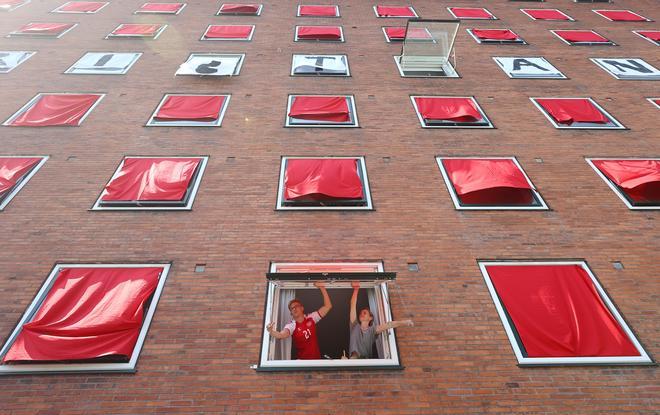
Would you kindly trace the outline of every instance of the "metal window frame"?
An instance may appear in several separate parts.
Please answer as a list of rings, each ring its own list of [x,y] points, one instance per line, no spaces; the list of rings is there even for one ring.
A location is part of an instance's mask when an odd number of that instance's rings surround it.
[[[85,120],[93,111],[96,107],[103,99],[107,95],[106,93],[86,92],[82,92],[72,93],[68,92],[64,93],[54,92],[44,92],[36,95],[3,123],[2,126],[21,127],[28,127],[35,128],[30,126],[14,126],[10,124],[22,114],[36,104],[41,97],[49,95],[96,95],[98,97],[94,103],[80,119],[77,125],[73,126],[61,125],[36,127],[36,128],[55,127],[65,128],[70,127],[80,127]]]
[[[496,127],[488,117],[477,101],[474,96],[456,96],[434,95],[410,95],[411,102],[419,120],[422,128],[428,129],[443,128],[441,129],[452,128],[484,129],[492,129]],[[483,119],[488,125],[473,123],[471,126],[470,123],[449,123],[446,125],[430,125],[425,122],[418,108],[415,98],[466,98],[472,101],[481,115]]]
[[[292,56],[291,69],[290,76],[313,77],[319,76],[324,77],[351,77],[349,62],[347,54],[315,54],[297,53],[293,53]],[[316,56],[329,57],[343,57],[346,64],[346,74],[339,74],[327,73],[327,74],[320,72],[314,73],[296,74],[294,65],[295,63],[295,58],[298,56],[307,56],[312,57]]]
[[[590,29],[551,29],[550,32],[563,42],[570,46],[619,46],[615,42],[595,31]],[[571,42],[565,39],[560,35],[556,33],[557,31],[576,32],[583,32],[588,31],[602,37],[608,41],[606,42]]]
[[[540,9],[524,8],[520,8],[519,10],[530,18],[535,21],[552,21],[557,22],[564,21],[572,21],[572,22],[576,21],[575,19],[567,14],[561,10],[555,8],[553,9]],[[534,17],[526,11],[535,11],[537,10],[541,10],[543,11],[548,10],[552,10],[560,13],[568,19],[539,19]]]
[[[564,80],[568,78],[550,62],[546,58],[542,56],[497,56],[492,58],[507,76],[511,79],[551,79]],[[554,69],[556,71],[556,75],[550,76],[530,75],[516,76],[512,74],[504,67],[502,62],[500,62],[500,59],[531,59],[529,58],[541,59]]]
[[[14,66],[7,70],[6,71],[0,70],[0,74],[4,74],[9,73],[24,63],[37,53],[36,51],[0,51],[0,53],[22,53],[25,55],[23,59]]]
[[[482,29],[485,30],[508,30],[517,36],[517,40],[497,40],[481,39],[473,33],[474,28],[467,28],[466,30],[471,37],[479,44],[488,44],[511,45],[528,45],[528,43],[515,32],[511,29],[502,29],[494,28]]]
[[[94,14],[100,11],[111,3],[107,2],[98,2],[103,4],[101,7],[93,11],[65,11],[59,10],[71,3],[86,2],[97,2],[99,1],[87,0],[72,0],[66,2],[50,12],[51,13],[74,14]]]
[[[649,81],[656,80],[660,80],[660,70],[647,62],[641,58],[589,58],[592,62],[616,79],[621,80],[645,80]],[[608,60],[617,59],[621,59],[637,61],[641,61],[640,63],[655,71],[655,73],[650,76],[638,75],[634,75],[622,77],[614,72],[610,71],[609,66],[601,61],[610,59]]]
[[[353,94],[289,94],[288,96],[285,117],[285,127],[296,128],[358,128],[360,127],[358,119],[355,98]],[[344,123],[338,123],[329,121],[325,122],[321,121],[311,121],[307,123],[298,123],[290,121],[294,119],[288,115],[290,111],[293,100],[296,97],[318,97],[344,97],[347,101],[349,109],[349,114],[351,121]]]
[[[637,158],[623,157],[585,157],[586,162],[609,187],[624,203],[630,210],[660,210],[660,203],[656,205],[634,205],[627,196],[624,190],[606,176],[592,161],[597,160],[660,160],[660,157],[641,157]]]
[[[401,57],[400,55],[394,55],[393,58],[399,73],[400,77],[409,78],[461,78],[458,72],[448,60],[443,66],[443,70],[446,75],[438,75],[429,73],[425,73],[421,71],[417,74],[406,74],[403,70],[400,63]]]
[[[216,74],[182,74],[178,73],[179,69],[175,72],[175,76],[200,76],[204,77],[209,76],[239,76],[242,68],[246,55],[245,53],[214,53],[196,52],[192,52],[188,57],[182,65],[190,61],[192,58],[197,57],[205,56],[222,58],[223,57],[239,57],[238,62],[234,70],[234,73],[230,75]]]
[[[154,35],[127,34],[112,34],[117,30],[126,25],[139,24],[152,25],[152,23],[121,23],[107,35],[106,35],[105,39],[141,39],[156,40],[164,31],[168,26],[168,24],[164,24],[156,23],[154,24],[160,24],[160,28],[159,28]]]
[[[223,7],[225,3],[222,3],[219,8],[215,15],[241,16],[260,16],[262,12],[263,8],[263,4],[260,3],[257,12],[253,13],[231,13],[233,12],[226,13],[222,13],[222,7]],[[250,3],[240,3],[243,4],[252,4]]]
[[[345,41],[343,26],[341,25],[333,26],[335,25],[296,25],[294,32],[294,42],[307,42],[330,43],[344,43]],[[326,39],[299,39],[298,32],[300,27],[335,27],[339,28],[340,34],[340,40]]]
[[[499,20],[495,15],[490,12],[487,8],[483,7],[468,7],[450,6],[446,7],[446,8],[449,12],[455,19],[462,20]],[[452,9],[455,9],[453,8],[470,9],[480,9],[485,11],[491,16],[490,18],[476,17],[460,17],[455,15]]]
[[[152,127],[221,127],[224,116],[231,98],[231,94],[205,94],[197,93],[193,94],[177,93],[165,93],[147,122],[145,126]],[[223,104],[219,112],[218,117],[215,121],[207,122],[183,121],[158,121],[154,118],[168,97],[172,96],[220,96],[225,97]]]
[[[64,74],[83,75],[123,75],[127,73],[131,68],[139,59],[143,54],[142,52],[86,52],[72,65],[68,69],[64,71]],[[93,53],[110,54],[132,54],[133,56],[131,61],[121,72],[117,72],[111,73],[100,70],[98,72],[94,72],[80,73],[74,71],[78,70],[83,70],[92,71],[89,69],[79,69],[75,66],[84,58],[89,54]]]
[[[633,30],[632,32],[638,36],[653,44],[657,46],[660,46],[660,41],[656,41],[640,33],[640,32],[644,32],[648,30]]]
[[[141,8],[148,4],[183,4],[176,12],[162,11],[142,11],[139,9],[133,12],[134,15],[141,14],[158,14],[173,15],[177,15],[181,13],[188,3],[182,2],[171,2],[167,3],[161,2],[155,1],[157,2],[147,2],[143,3],[140,7]]]
[[[530,100],[552,125],[557,129],[591,130],[626,130],[628,129],[610,114],[591,97],[556,97],[529,97]],[[557,123],[553,117],[543,108],[543,106],[536,101],[538,99],[587,99],[604,115],[610,120],[611,125],[600,126],[596,124],[581,126],[564,125]]]
[[[58,39],[73,29],[78,26],[78,23],[64,23],[69,24],[72,26],[55,35],[48,34],[30,33],[21,32],[17,30],[9,33],[6,37],[10,38],[13,37],[26,37],[41,38]],[[39,22],[31,22],[33,21],[27,23],[23,26],[34,23],[41,23]],[[60,22],[45,22],[48,23],[62,23]]]
[[[232,41],[249,42],[252,40],[255,30],[255,25],[242,25],[234,24],[230,25],[220,24],[210,24],[206,29],[199,40],[202,41]],[[212,26],[238,26],[236,27],[250,26],[251,30],[247,38],[205,38],[208,32]]]
[[[341,17],[339,7],[339,5],[327,5],[307,4],[303,4],[305,5],[298,4],[297,6],[297,10],[296,17],[313,18],[337,18]],[[335,9],[335,15],[333,16],[302,16],[300,10],[301,6],[333,6]]]
[[[419,16],[413,6],[389,6],[392,7],[406,7],[415,15],[413,16],[381,16],[378,14],[377,7],[379,5],[374,5],[372,8],[377,18],[399,18],[410,19],[419,18]]]
[[[614,20],[599,12],[607,12],[611,11],[620,12],[626,12],[632,14],[641,18],[645,20],[636,22],[637,23],[650,22],[654,21],[653,20],[632,11],[628,9],[623,10],[601,9],[595,9],[591,11],[602,17],[612,22],[617,22],[636,23],[634,22],[636,21],[628,21]]]
[[[32,178],[41,168],[46,162],[50,156],[46,155],[32,155],[18,156],[0,155],[0,158],[42,158],[32,169],[22,176],[12,188],[9,193],[2,198],[0,198],[0,213],[4,210],[11,201]]]

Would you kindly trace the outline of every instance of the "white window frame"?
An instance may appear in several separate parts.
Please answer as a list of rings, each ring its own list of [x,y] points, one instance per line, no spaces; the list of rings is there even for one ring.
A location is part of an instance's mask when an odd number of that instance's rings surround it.
[[[446,7],[449,12],[455,19],[462,20],[499,20],[491,11],[484,7],[462,6],[449,6],[447,7]],[[454,14],[451,8],[481,9],[484,10],[491,16],[490,18],[472,17],[459,17]]]
[[[101,190],[94,204],[90,210],[95,211],[189,211],[191,210],[201,183],[209,157],[210,156],[138,156],[124,155],[121,160],[115,171],[109,180],[105,184]],[[101,203],[101,198],[107,185],[118,176],[124,164],[126,158],[191,158],[199,158],[200,160],[196,174],[190,187],[190,192],[185,206],[161,206],[153,205],[141,206],[137,205],[133,206],[103,206]]]
[[[229,102],[231,98],[231,94],[200,94],[166,93],[161,100],[152,114],[146,125],[150,127],[180,127],[178,126],[187,127],[220,127],[224,118],[225,113],[228,107]],[[219,113],[217,120],[210,122],[180,121],[158,121],[154,119],[156,115],[165,102],[167,98],[172,96],[221,96],[225,98]]]
[[[208,26],[199,40],[202,41],[234,41],[249,42],[252,40],[255,30],[255,25],[236,25],[214,24],[207,25]],[[247,38],[208,38],[210,39],[205,38],[207,34],[211,27],[212,26],[251,26],[251,30]]]
[[[240,75],[241,69],[245,60],[245,53],[199,53],[195,52],[190,54],[184,63],[180,65],[179,69],[175,72],[175,76],[200,76],[204,77],[211,76],[236,76]],[[238,57],[239,59],[233,74],[229,75],[217,74],[194,74],[180,73],[180,67],[188,62],[195,57],[202,57],[200,56],[217,57],[220,59],[223,57]]]
[[[651,98],[646,98],[652,105],[659,109],[660,109],[660,105],[654,101],[659,100],[660,100],[660,97],[649,97]]]
[[[318,157],[312,156],[282,156],[279,179],[276,206],[276,210],[326,210],[330,211],[345,210],[373,210],[373,207],[366,165],[366,161],[364,156],[344,156],[340,157],[336,156],[322,156]],[[363,191],[366,203],[364,206],[288,206],[284,205],[284,177],[285,177],[287,161],[294,159],[353,159],[358,160],[358,167],[363,187]]]
[[[141,39],[156,40],[164,31],[168,26],[168,24],[152,23],[122,23],[113,29],[104,39]],[[112,33],[119,29],[123,26],[130,24],[146,24],[144,25],[160,24],[161,26],[153,36],[146,35],[132,34],[120,34],[116,35]]]
[[[608,17],[600,12],[607,12],[612,11],[623,12],[627,12],[634,15],[644,19],[645,22],[652,22],[653,20],[632,11],[628,9],[621,9],[617,10],[607,9],[596,9],[591,11],[594,12],[594,13],[612,22],[625,22],[627,21],[619,21],[613,20]],[[633,23],[635,22],[626,22],[628,23]],[[636,22],[639,23],[643,23],[641,22]]]
[[[285,127],[298,128],[358,128],[360,127],[358,119],[354,95],[350,94],[345,95],[343,94],[289,94],[288,96],[285,117]],[[338,123],[310,120],[309,123],[292,123],[289,114],[294,97],[305,97],[307,96],[345,97],[347,101],[349,109],[349,115],[352,121],[351,123]]]
[[[377,7],[379,5],[373,5],[373,10],[377,18],[401,18],[408,19],[419,18],[419,16],[413,6],[398,6],[382,5],[378,4],[381,6],[392,7],[406,7],[415,15],[413,16],[381,16],[378,14]]]
[[[593,30],[589,29],[553,29],[549,31],[564,43],[570,46],[619,46],[615,42],[608,38]],[[556,33],[556,31],[589,31],[602,37],[608,40],[607,42],[571,42],[563,38],[563,37]]]
[[[477,101],[474,96],[456,96],[434,95],[411,95],[410,97],[413,107],[420,122],[421,127],[427,129],[434,129],[438,128],[445,129],[449,128],[458,129],[468,128],[469,129],[491,129],[495,128],[494,125],[483,110]],[[424,120],[417,106],[415,98],[468,98],[474,103],[477,109],[482,116],[484,121],[489,124],[487,125],[428,125]]]
[[[529,98],[536,107],[551,123],[556,129],[566,129],[599,130],[624,130],[628,129],[610,114],[593,99],[590,97],[531,97]],[[595,125],[591,126],[577,126],[565,125],[557,123],[553,117],[536,101],[538,99],[587,99],[604,115],[610,120],[613,126],[599,126]]]
[[[312,77],[318,77],[316,76],[327,77],[351,77],[349,62],[347,54],[312,54],[294,53],[292,56],[291,72],[290,73],[291,76]],[[334,58],[343,58],[346,64],[346,74],[337,74],[327,73],[329,74],[318,73],[296,74],[294,71],[295,60],[297,56],[325,57]]]
[[[574,3],[611,3],[611,0],[573,0]]]
[[[263,4],[259,4],[258,10],[255,14],[245,13],[222,13],[222,6],[226,3],[221,3],[220,7],[216,13],[216,15],[240,16],[260,16],[262,12],[263,8]],[[239,4],[257,4],[255,3],[236,3]],[[236,4],[234,3],[229,3],[232,4]]]
[[[595,160],[599,161],[600,160],[660,160],[660,158],[656,157],[631,158],[621,157],[585,157],[585,160],[588,164],[609,187],[624,203],[630,210],[660,210],[660,204],[649,206],[638,206],[631,204],[621,188],[618,185],[609,179],[593,162]]]
[[[575,261],[548,260],[544,261],[524,260],[516,261],[500,260],[502,261],[478,260],[480,269],[508,338],[518,362],[518,366],[561,365],[611,365],[616,364],[635,365],[652,364],[653,362],[619,312],[585,261],[581,260]],[[487,267],[500,265],[511,266],[547,265],[546,266],[578,265],[586,271],[604,303],[639,352],[641,356],[619,357],[546,357],[542,358],[524,357],[515,333],[497,293],[487,271]]]
[[[463,157],[443,156],[436,156],[436,162],[439,168],[445,184],[449,193],[456,210],[549,210],[549,207],[530,179],[527,174],[518,161],[516,157],[487,157],[467,156]],[[530,190],[540,205],[528,206],[503,206],[499,205],[477,206],[466,206],[462,205],[451,180],[441,160],[457,159],[462,160],[467,159],[471,160],[488,159],[493,159],[512,160],[524,177],[527,182],[530,186]]]
[[[0,12],[10,12],[19,8],[31,2],[31,0],[25,0],[24,2],[16,6],[11,7],[3,9],[4,8],[0,8]]]
[[[4,74],[8,73],[12,71],[24,63],[37,53],[38,52],[32,51],[0,51],[0,54],[5,53],[20,53],[24,54],[24,55],[23,59],[14,66],[7,70],[6,71],[0,70],[0,74]]]
[[[502,56],[492,57],[492,58],[509,78],[514,79],[557,79],[561,80],[564,79],[568,79],[567,77],[543,56]],[[550,76],[544,76],[536,75],[538,76],[528,75],[516,76],[508,71],[503,65],[500,59],[541,59],[556,71],[556,75]]]
[[[132,373],[136,372],[136,365],[145,340],[172,263],[116,264],[110,264],[56,263],[45,281],[0,351],[0,357],[5,355],[20,332],[23,325],[29,321],[39,309],[43,301],[49,292],[61,269],[66,268],[135,268],[162,267],[162,272],[159,278],[158,285],[154,291],[152,300],[145,315],[136,344],[128,362],[124,363],[60,363],[46,364],[42,363],[13,365],[0,365],[0,376],[18,374],[81,372],[117,372]]]
[[[49,158],[49,156],[45,155],[11,156],[7,155],[0,155],[0,158],[42,158],[27,174],[22,177],[19,181],[13,188],[4,198],[0,200],[0,212],[4,210],[11,201],[41,168],[46,162]]]
[[[634,30],[633,33],[651,43],[657,46],[660,46],[660,41],[655,41],[652,39],[645,36],[638,32],[652,31],[656,31],[654,30]]]
[[[98,9],[94,11],[81,12],[79,11],[65,11],[59,10],[71,3],[84,2],[97,2],[93,0],[71,0],[73,1],[68,1],[55,9],[51,11],[51,13],[74,14],[94,14],[100,11],[104,8],[109,5],[109,2],[103,2],[104,4]]]
[[[181,3],[182,7],[177,11],[173,13],[172,12],[158,11],[141,11],[140,9],[136,10],[133,14],[157,14],[172,15],[176,15],[180,14],[187,5],[187,3],[183,2],[175,2],[177,1],[170,2],[164,3],[166,2],[152,1],[147,1],[140,6],[140,8],[145,6],[147,4],[171,4],[173,3],[177,4]]]
[[[660,70],[647,62],[641,58],[589,58],[592,62],[605,71],[613,77],[619,80],[660,80]],[[633,75],[623,77],[618,74],[611,71],[607,65],[602,62],[604,60],[612,60],[614,59],[621,59],[637,61],[641,61],[640,64],[647,66],[647,69],[651,69],[656,72],[651,76]]]
[[[419,71],[419,74],[406,74],[403,70],[401,66],[401,56],[396,54],[393,58],[397,67],[400,77],[411,78],[459,78],[461,77],[456,70],[452,64],[448,61],[443,64],[442,68],[446,75],[440,75],[430,74],[423,71]]]
[[[338,5],[327,5],[307,4],[303,4],[305,5],[298,4],[297,6],[297,10],[296,17],[313,18],[337,18],[341,17]],[[300,10],[301,6],[333,6],[335,9],[335,15],[333,16],[301,16],[301,12]]]
[[[78,92],[74,93],[68,92],[43,92],[36,95],[2,124],[4,126],[11,126],[11,123],[18,117],[38,102],[38,101],[42,96],[51,95],[98,95],[99,97],[95,102],[80,119],[78,125],[74,126],[73,127],[79,127],[103,99],[107,94],[103,93],[89,92]],[[61,125],[59,126],[46,126],[49,127],[72,127],[70,126]],[[14,126],[18,128],[22,126]]]
[[[557,22],[562,21],[574,21],[576,20],[561,10],[554,8],[556,9],[540,9],[524,8],[520,8],[519,10],[530,18],[535,21],[553,21]],[[554,19],[537,19],[527,12],[527,10],[535,11],[538,10],[552,10],[560,13],[566,17],[567,18],[566,20]]]
[[[296,25],[294,32],[294,42],[309,42],[332,43],[344,43],[345,41],[343,26],[341,25],[333,26],[335,25]],[[323,26],[334,27],[338,27],[340,32],[340,40],[320,39],[299,39],[298,35],[298,31],[300,27],[325,27]]]
[[[65,74],[86,75],[123,75],[127,73],[131,68],[139,59],[143,54],[142,52],[85,52],[75,63],[64,72]],[[106,72],[102,70],[98,70],[97,72],[87,69],[79,69],[75,66],[84,58],[89,54],[93,53],[104,54],[133,54],[131,61],[122,71],[118,72]],[[84,71],[82,72],[75,72],[77,71]]]
[[[509,41],[511,40],[485,40],[481,39],[473,33],[474,29],[470,28],[466,30],[468,33],[477,43],[482,44],[508,45],[527,45],[528,43],[522,38],[516,32],[511,29],[507,28],[503,29],[498,28],[494,28],[482,29],[483,30],[508,30],[517,36],[517,40]]]
[[[6,37],[26,37],[41,38],[58,39],[73,29],[78,26],[78,23],[74,23],[68,28],[56,35],[45,34],[31,33],[25,33],[17,31],[10,32]],[[26,24],[37,23],[41,23],[39,22],[27,22]],[[60,22],[44,22],[47,23],[62,23]],[[65,24],[71,24],[70,22]]]

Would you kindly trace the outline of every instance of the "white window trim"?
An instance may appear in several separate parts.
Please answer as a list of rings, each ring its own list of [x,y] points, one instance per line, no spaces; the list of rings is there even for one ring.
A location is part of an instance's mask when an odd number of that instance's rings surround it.
[[[504,261],[477,261],[508,338],[520,366],[553,365],[584,365],[597,364],[601,365],[620,364],[649,364],[653,362],[608,296],[588,266],[585,261]],[[510,324],[498,295],[487,271],[487,267],[499,265],[513,266],[544,265],[578,265],[586,271],[604,303],[640,353],[640,356],[620,357],[559,357],[537,358],[524,357],[513,330]]]
[[[481,39],[473,33],[473,29],[465,29],[468,33],[477,43],[482,44],[507,45],[527,45],[528,43],[522,38],[516,32],[511,29],[505,28],[506,29],[494,28],[489,28],[481,30],[508,30],[517,36],[517,40],[510,41],[508,40],[485,40]]]
[[[333,211],[342,210],[373,210],[373,207],[366,165],[366,161],[364,156],[344,156],[340,157],[330,156],[322,156],[318,157],[312,156],[282,156],[278,186],[277,200],[276,205],[276,210],[314,210],[312,211],[323,210]],[[363,192],[365,196],[366,206],[284,206],[284,178],[286,170],[286,161],[292,159],[354,159],[359,160],[358,167],[360,169],[363,185]]]
[[[332,43],[344,43],[345,39],[342,25],[335,26],[333,25],[296,25],[294,33],[294,42],[309,42]],[[298,31],[300,27],[319,27],[324,27],[326,26],[331,27],[338,27],[340,32],[340,40],[320,39],[298,39]]]
[[[4,74],[9,73],[20,66],[28,60],[38,52],[34,51],[0,51],[0,53],[3,53],[14,52],[27,54],[27,56],[15,66],[4,72],[0,72],[0,74]]]
[[[421,70],[419,75],[409,75],[405,74],[401,66],[400,59],[401,61],[401,56],[394,55],[393,58],[394,60],[400,75],[400,77],[411,78],[460,78],[460,76],[452,64],[448,60],[443,66],[444,71],[447,75],[443,76],[435,75],[424,75]]]
[[[43,38],[58,39],[73,29],[78,26],[78,23],[73,23],[72,26],[66,29],[58,34],[54,36],[49,34],[27,33],[16,31],[9,33],[8,37],[28,37]],[[38,22],[27,22],[26,24],[36,23],[40,23]],[[61,23],[59,22],[45,22],[48,23]],[[69,24],[71,23],[66,23]]]
[[[324,77],[351,77],[349,62],[347,54],[314,54],[294,53],[292,56],[291,70],[290,75],[292,76],[311,77],[315,77],[319,76]],[[339,57],[343,57],[346,63],[346,74],[294,74],[295,67],[294,66],[296,56],[316,56]]]
[[[341,17],[338,5],[318,5],[306,4],[303,6],[333,6],[335,9],[335,15],[333,16],[301,16],[301,12],[300,9],[302,5],[298,4],[297,7],[297,12],[296,17],[313,18],[337,18]]]
[[[633,33],[651,43],[657,46],[660,46],[660,41],[655,41],[645,36],[638,32],[651,31],[655,31],[653,30],[634,30]]]
[[[44,156],[40,155],[34,156],[30,155],[26,156],[10,156],[0,155],[0,158],[42,158],[21,180],[12,190],[5,198],[0,201],[0,212],[4,210],[11,201],[41,168],[46,162],[49,158],[49,156]]]
[[[1,9],[0,7],[0,12],[10,12],[19,8],[31,2],[31,0],[25,0],[25,2],[20,4],[16,6],[11,7],[6,9]]]
[[[220,7],[216,13],[216,15],[220,15],[239,16],[260,16],[262,12],[263,6],[263,4],[259,4],[259,6],[257,12],[253,14],[249,13],[222,13],[222,6],[226,3],[222,3]],[[252,3],[240,3],[243,4],[254,4]]]
[[[617,10],[609,9],[595,9],[597,10],[591,10],[598,15],[612,22],[634,23],[636,22],[623,21],[619,21],[611,19],[605,15],[599,12],[608,12],[612,11],[621,12],[627,12],[634,15],[644,19],[645,22],[652,22],[652,20],[646,17],[632,11],[628,9],[621,9]],[[642,22],[638,22],[636,23],[640,23]]]
[[[626,130],[627,128],[617,120],[603,108],[594,100],[590,97],[531,97],[529,98],[536,107],[551,123],[556,129],[597,130]],[[614,126],[579,126],[575,127],[567,125],[558,124],[550,114],[536,101],[538,99],[587,99],[604,115],[611,121]]]
[[[554,79],[561,80],[568,79],[565,75],[543,56],[510,56],[506,57],[500,56],[492,57],[492,58],[508,77],[512,79]],[[502,65],[498,60],[504,58],[519,58],[523,59],[534,58],[541,59],[554,68],[560,76],[545,77],[539,76],[527,76],[529,75],[521,76],[512,76]]]
[[[410,97],[412,104],[422,128],[429,129],[438,129],[436,128],[445,129],[449,128],[458,129],[491,129],[495,128],[494,125],[483,110],[477,101],[474,96],[455,96],[433,95],[411,95]],[[489,124],[487,125],[464,125],[458,126],[446,125],[448,126],[440,125],[427,125],[424,120],[417,106],[415,98],[468,98],[473,102],[485,121]]]
[[[175,72],[175,76],[232,76],[239,76],[246,56],[244,53],[199,53],[195,52],[190,54],[186,60],[182,65],[188,62],[194,57],[201,56],[234,57],[239,57],[238,63],[232,75],[226,75],[204,74],[179,74],[179,69]]]
[[[653,77],[646,77],[642,76],[632,77],[621,77],[615,73],[611,72],[606,65],[602,64],[601,60],[610,59],[635,59],[640,60],[649,67],[656,71],[660,72],[660,70],[644,60],[645,59],[634,57],[636,58],[620,58],[589,58],[592,62],[616,79],[621,80],[640,80],[647,81],[656,80],[660,80],[660,73],[655,74]]]
[[[153,127],[221,127],[224,116],[231,98],[231,94],[194,94],[172,93],[166,93],[161,100],[146,124],[146,126]],[[220,96],[225,97],[224,101],[219,113],[218,119],[213,122],[176,121],[156,121],[155,117],[167,98],[173,96]]]
[[[487,8],[483,7],[461,6],[449,6],[451,7],[446,7],[449,12],[455,19],[462,20],[499,20],[496,16],[491,13]],[[452,8],[460,8],[477,9],[481,9],[485,11],[491,16],[490,18],[472,17],[459,17],[454,14],[452,10]]]
[[[102,188],[94,204],[90,210],[95,211],[189,211],[191,210],[201,183],[202,178],[210,156],[135,156],[127,155],[122,157],[120,163],[111,177]],[[199,158],[200,162],[198,166],[198,171],[191,188],[190,194],[185,206],[101,206],[101,198],[107,185],[118,176],[126,158]]]
[[[589,29],[554,29],[549,31],[567,45],[572,46],[619,46],[615,42],[608,38],[593,30]],[[556,33],[556,31],[571,31],[576,32],[589,31],[602,37],[608,40],[607,42],[570,42],[563,38],[563,37]]]
[[[114,34],[112,33],[120,28],[124,25],[133,24],[143,24],[147,25],[156,24],[160,23],[122,23],[110,32],[104,39],[119,39],[123,38],[132,39],[143,39],[156,40],[163,32],[168,26],[168,24],[160,24],[161,26],[156,32],[153,36],[146,35],[132,34]]]
[[[94,14],[100,11],[104,8],[109,5],[109,2],[103,2],[103,5],[98,9],[94,11],[64,11],[60,10],[71,3],[84,2],[94,2],[94,0],[72,0],[74,1],[69,1],[61,5],[55,9],[51,11],[51,13],[74,14]]]
[[[199,40],[202,41],[237,41],[248,42],[252,40],[255,30],[255,25],[234,25],[214,24],[208,25],[208,26]],[[209,39],[205,38],[207,34],[211,27],[212,26],[251,26],[250,32],[247,38],[211,38]]]
[[[413,6],[389,6],[390,7],[406,7],[415,15],[413,16],[380,16],[378,13],[377,9],[377,5],[373,5],[373,10],[377,18],[405,18],[403,19],[419,18],[419,16]],[[383,6],[387,6],[389,5],[380,5]]]
[[[585,160],[589,165],[597,174],[624,203],[630,210],[660,210],[660,205],[652,206],[636,206],[631,204],[620,188],[607,177],[593,162],[593,160],[660,160],[660,158],[654,157],[633,158],[619,157],[585,157]]]
[[[80,119],[78,124],[72,127],[80,127],[80,126],[107,94],[103,93],[89,92],[64,93],[60,92],[47,92],[43,93],[39,93],[36,95],[1,125],[6,126],[11,126],[11,123],[24,112],[33,106],[42,96],[49,95],[98,95],[98,98],[95,102]],[[71,127],[73,126],[60,125],[58,126],[45,126],[48,127]],[[12,126],[15,127],[24,127],[22,126]],[[40,129],[45,127],[36,127]]]
[[[572,17],[565,13],[561,10],[557,9],[542,9],[524,8],[520,8],[519,10],[530,18],[535,21],[558,21],[556,22],[563,21],[576,21]],[[540,11],[548,10],[552,10],[560,13],[566,17],[567,18],[566,20],[558,19],[537,19],[527,12],[527,10],[533,11],[542,10]]]
[[[436,156],[436,162],[439,168],[446,186],[456,210],[550,210],[545,201],[532,182],[523,168],[515,157],[476,157],[472,156],[460,157],[454,157]],[[493,159],[512,160],[522,174],[529,185],[532,192],[541,205],[538,206],[497,206],[493,205],[487,206],[465,206],[461,205],[460,200],[448,175],[442,163],[446,159],[470,159],[474,160],[479,159]]]
[[[177,12],[161,11],[143,11],[139,9],[134,12],[133,14],[159,14],[172,15],[176,15],[180,14],[187,5],[187,3],[183,2],[181,8],[176,11]],[[162,2],[145,2],[139,7],[144,7],[145,5],[150,3],[155,4],[171,4],[173,3],[176,4],[180,2],[167,2],[169,3]]]
[[[285,127],[298,128],[358,128],[360,127],[358,119],[354,95],[350,94],[348,95],[340,94],[336,95],[326,94],[289,94],[288,97],[285,118]],[[315,123],[303,124],[291,124],[291,117],[288,115],[290,111],[292,103],[294,97],[305,97],[307,96],[317,96],[340,97],[344,97],[348,100],[349,111],[353,121],[351,124],[332,123],[332,122],[313,124]]]
[[[72,65],[64,72],[64,74],[83,75],[123,75],[127,73],[131,68],[139,59],[143,54],[142,52],[93,52],[86,52]],[[122,72],[112,73],[105,73],[102,71],[95,73],[75,73],[76,66],[88,53],[98,53],[113,54],[124,53],[122,54],[130,53],[134,54],[133,58],[131,61]]]
[[[0,352],[0,356],[4,356],[19,333],[22,327],[38,310],[43,300],[50,290],[61,268],[85,268],[89,267],[100,268],[133,268],[162,267],[162,271],[150,305],[144,318],[137,341],[128,363],[67,363],[7,365],[0,365],[0,375],[6,375],[28,373],[51,373],[74,372],[127,372],[131,373],[136,371],[136,364],[142,348],[171,266],[171,263],[129,264],[70,264],[58,263],[54,267],[4,345]]]
[[[660,105],[655,102],[655,100],[660,100],[660,97],[649,97],[651,98],[646,98],[652,105],[659,109],[660,109]]]
[[[609,0],[573,0],[574,3],[610,3],[613,1]]]

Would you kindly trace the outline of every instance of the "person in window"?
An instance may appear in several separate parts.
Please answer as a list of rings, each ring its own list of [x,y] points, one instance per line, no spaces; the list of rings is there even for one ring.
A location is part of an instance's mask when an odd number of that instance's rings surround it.
[[[294,299],[289,302],[288,307],[292,316],[292,321],[285,325],[282,331],[275,330],[273,322],[267,325],[267,329],[270,335],[278,339],[284,339],[292,335],[298,359],[308,360],[321,358],[316,332],[316,323],[326,316],[331,309],[332,305],[330,298],[323,282],[318,281],[313,284],[321,291],[324,302],[323,306],[316,311],[309,314],[304,314],[304,307],[300,300]]]
[[[350,303],[350,335],[349,354],[351,359],[359,359],[357,358],[367,359],[374,358],[372,351],[377,336],[386,330],[403,326],[413,326],[412,320],[394,321],[389,322],[375,326],[373,324],[374,316],[369,308],[364,308],[360,310],[359,314],[356,312],[357,298],[360,286],[359,281],[353,281],[351,285],[353,289],[353,292]]]

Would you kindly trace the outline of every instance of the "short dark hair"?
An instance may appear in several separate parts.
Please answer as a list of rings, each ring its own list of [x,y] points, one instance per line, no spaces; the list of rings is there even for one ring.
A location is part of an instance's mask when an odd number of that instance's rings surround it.
[[[361,308],[358,314],[358,317],[364,309],[365,310],[368,311],[371,317],[371,321],[369,323],[370,327],[373,324],[374,320],[374,316],[369,307],[364,307],[362,308]]]
[[[302,302],[299,299],[295,298],[288,303],[288,309],[291,310],[291,306],[293,303],[297,303],[303,306]]]

